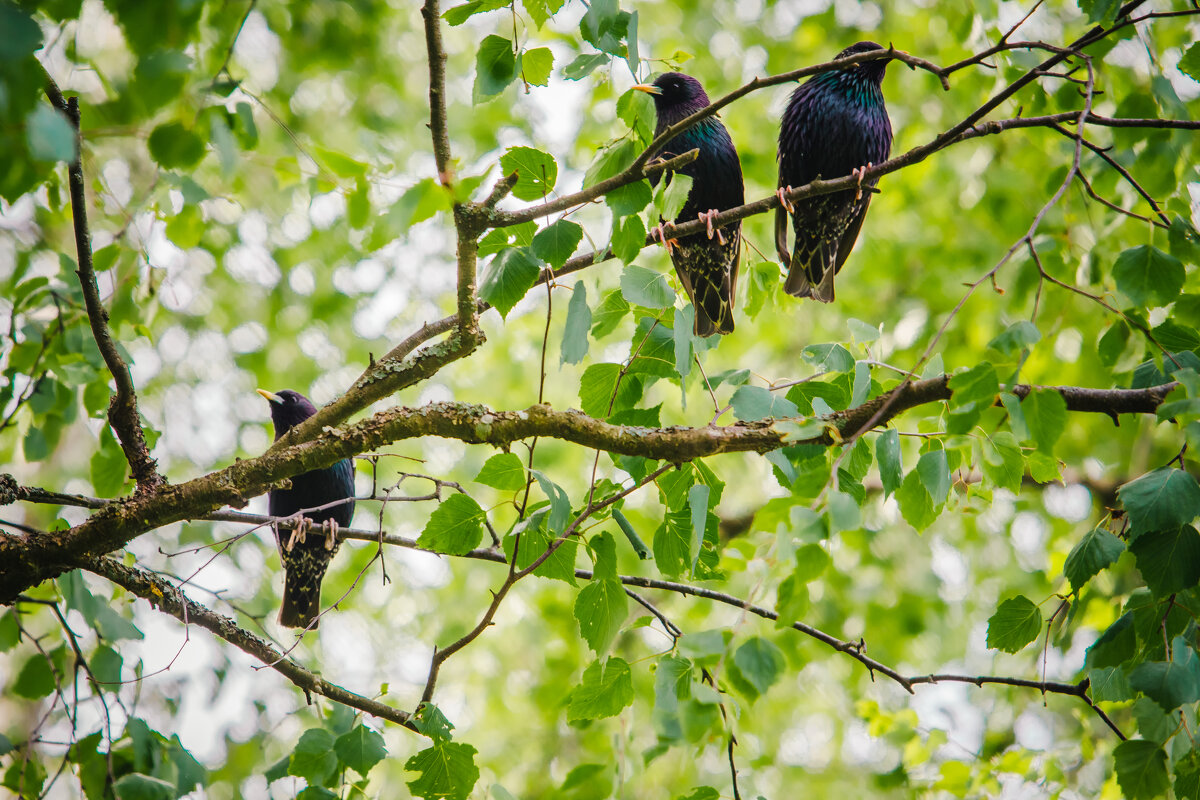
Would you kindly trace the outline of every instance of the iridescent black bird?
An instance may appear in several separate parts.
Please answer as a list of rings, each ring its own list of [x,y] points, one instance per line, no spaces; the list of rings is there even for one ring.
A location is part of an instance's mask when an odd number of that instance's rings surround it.
[[[320,591],[322,579],[339,545],[337,528],[350,526],[354,510],[354,474],[351,459],[344,459],[329,467],[310,471],[290,478],[291,489],[272,489],[269,493],[269,514],[274,517],[298,517],[297,526],[291,531],[275,529],[276,540],[285,572],[285,582],[279,622],[286,627],[315,629],[320,608]],[[291,428],[317,413],[314,405],[300,393],[286,389],[276,394],[258,389],[258,393],[269,401],[276,441]],[[325,535],[308,537],[307,531],[318,524]],[[338,504],[318,510],[309,510],[332,503]]]
[[[665,144],[654,156],[665,160],[698,148],[698,159],[678,169],[679,173],[690,176],[694,182],[675,223],[681,223],[698,218],[707,223],[707,232],[665,241],[677,273],[695,308],[694,333],[699,336],[731,333],[734,329],[733,307],[735,298],[740,246],[740,220],[714,230],[712,219],[717,213],[744,204],[743,178],[737,152],[725,127],[715,116],[708,116]],[[633,87],[653,95],[657,114],[656,137],[669,127],[709,105],[710,101],[699,81],[687,75],[672,72],[661,75],[652,84]],[[657,175],[650,180],[657,183]]]
[[[862,168],[888,160],[893,135],[881,88],[887,58],[861,63],[846,69],[823,72],[803,83],[792,95],[781,122],[778,147],[780,199],[783,205],[776,213],[776,245],[779,256],[789,271],[784,290],[793,295],[831,303],[834,299],[834,275],[843,266],[859,234],[877,179],[861,182],[858,188],[798,200],[793,206],[783,196],[786,190],[806,184],[819,177],[828,180],[859,173]],[[872,41],[859,42],[839,53],[837,59],[884,48]],[[796,241],[789,257],[787,234],[787,212],[791,211]]]

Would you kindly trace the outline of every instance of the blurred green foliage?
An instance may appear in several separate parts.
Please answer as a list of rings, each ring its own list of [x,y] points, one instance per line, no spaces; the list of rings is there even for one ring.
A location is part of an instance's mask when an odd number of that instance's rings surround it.
[[[184,641],[176,624],[99,580],[71,572],[0,615],[0,767],[8,790],[97,798],[267,795],[462,797],[732,797],[728,738],[732,735],[741,796],[980,796],[1029,791],[1048,796],[1198,796],[1196,734],[1200,487],[1194,477],[1200,434],[1200,236],[1196,235],[1197,141],[1193,130],[1087,127],[1077,181],[1029,228],[1069,173],[1076,141],[1044,126],[973,138],[887,176],[831,306],[784,297],[769,214],[745,220],[737,332],[718,341],[692,338],[690,308],[661,248],[640,248],[647,230],[683,198],[639,181],[569,215],[485,233],[480,280],[487,345],[395,402],[453,399],[516,410],[541,401],[624,424],[654,427],[831,413],[856,406],[914,376],[951,375],[952,400],[920,407],[843,448],[791,445],[767,456],[731,454],[681,466],[607,509],[506,598],[492,628],[448,662],[414,732],[384,727],[295,688],[201,631]],[[453,192],[442,188],[429,145],[426,42],[416,2],[0,2],[0,459],[22,484],[113,499],[132,491],[118,443],[105,423],[110,379],[91,336],[77,279],[65,162],[75,156],[74,132],[42,94],[47,72],[82,108],[82,154],[97,268],[114,332],[131,364],[154,455],[173,483],[260,453],[270,443],[257,387],[298,389],[324,404],[405,335],[454,309],[453,203],[482,198],[503,174],[516,170],[515,209],[618,174],[650,139],[653,105],[628,86],[664,69],[686,69],[716,98],[759,76],[818,63],[865,37],[947,65],[992,45],[1028,10],[997,0],[969,3],[479,0],[443,8]],[[396,486],[389,502],[360,502],[359,525],[412,536],[448,554],[486,544],[485,520],[524,569],[580,510],[661,466],[546,439],[508,455],[435,439],[400,442],[359,465],[359,493]],[[344,548],[325,583],[325,604],[346,596],[291,656],[337,684],[408,710],[418,706],[431,653],[475,628],[504,567],[387,548],[383,583],[370,546]],[[154,531],[130,543],[123,558],[180,579],[190,595],[289,647],[271,621],[282,584],[270,531],[195,521]],[[1192,120],[1200,111],[1195,17],[1177,16],[1125,27],[1091,48],[1098,115]],[[948,92],[933,74],[892,64],[884,84],[899,154],[933,139],[1045,58],[1018,48],[952,75]],[[741,155],[749,199],[774,192],[776,128],[790,85],[752,93],[721,112]],[[1079,698],[996,684],[899,685],[789,627],[796,620],[852,643],[907,676],[941,673],[1079,682],[1130,741],[1124,742]],[[1054,391],[1012,392],[1013,383],[1140,389],[1178,380],[1157,418],[1072,413]],[[1044,2],[1015,37],[1061,45],[1118,14],[1116,2]],[[1086,68],[1042,77],[992,114],[997,119],[1081,110]],[[701,597],[644,588],[654,614],[625,595],[616,575],[683,580],[779,613],[778,624]],[[610,245],[616,257],[546,288],[534,285],[540,269]],[[84,519],[81,509],[19,505],[20,524],[53,531]],[[413,472],[459,483],[436,503],[393,502],[430,488]],[[1160,204],[1157,213],[1115,167],[1125,170]]]

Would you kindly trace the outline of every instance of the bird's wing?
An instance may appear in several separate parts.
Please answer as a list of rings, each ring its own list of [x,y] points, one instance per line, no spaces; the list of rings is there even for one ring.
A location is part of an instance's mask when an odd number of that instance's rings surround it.
[[[840,271],[855,243],[863,225],[870,201],[870,193],[864,193],[862,200],[851,213],[846,229],[840,239],[838,247],[835,271]]]
[[[788,240],[788,213],[782,206],[776,209],[775,220],[775,238],[777,253],[781,261],[785,266],[789,265],[791,260],[789,255]]]
[[[694,332],[699,336],[707,336],[716,333],[728,334],[734,330],[733,306],[738,258],[740,251],[740,229],[731,226],[724,229],[727,243],[721,245],[718,240],[708,240],[702,235],[684,238],[673,250],[672,260],[678,275],[693,305],[695,312]]]

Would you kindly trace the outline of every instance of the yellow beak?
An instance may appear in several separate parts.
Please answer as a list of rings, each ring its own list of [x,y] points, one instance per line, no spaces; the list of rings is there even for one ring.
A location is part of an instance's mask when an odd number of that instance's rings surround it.
[[[633,89],[655,95],[661,95],[662,91],[660,88],[651,84],[637,84],[632,87]]]
[[[282,404],[284,401],[281,396],[260,388],[255,391],[265,399],[276,404]]]

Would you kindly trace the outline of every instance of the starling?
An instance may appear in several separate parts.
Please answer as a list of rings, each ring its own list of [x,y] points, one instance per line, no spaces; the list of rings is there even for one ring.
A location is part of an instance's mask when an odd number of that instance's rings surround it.
[[[834,299],[834,276],[846,260],[858,236],[877,180],[861,181],[857,188],[801,199],[793,205],[783,196],[786,191],[820,178],[829,180],[857,174],[866,167],[888,160],[893,136],[881,88],[888,59],[879,59],[815,75],[794,91],[782,118],[778,146],[780,207],[776,213],[776,247],[788,273],[784,289],[792,295],[831,303]],[[837,59],[884,48],[866,40],[839,52]],[[787,215],[790,210],[796,242],[789,257],[787,239]]]
[[[698,158],[677,171],[692,178],[693,184],[675,224],[698,218],[707,223],[707,231],[673,240],[664,238],[661,225],[658,230],[667,247],[677,273],[695,308],[694,333],[699,336],[731,333],[734,329],[733,313],[740,247],[741,221],[714,230],[713,219],[717,213],[744,204],[744,187],[738,154],[724,125],[714,116],[709,116],[681,133],[663,146],[654,156],[665,160],[698,148]],[[651,84],[632,87],[652,94],[657,114],[656,137],[669,127],[709,105],[710,101],[699,81],[687,75],[671,72],[660,76]],[[650,181],[657,183],[656,175]]]
[[[320,586],[327,568],[339,546],[337,528],[350,526],[354,510],[354,474],[351,459],[344,459],[329,467],[310,471],[290,478],[291,489],[272,489],[269,493],[269,514],[274,517],[296,517],[296,527],[290,531],[275,528],[276,539],[285,572],[285,582],[279,622],[286,627],[315,629],[320,608]],[[269,401],[276,441],[291,428],[317,413],[314,405],[300,393],[286,389],[277,394],[258,389],[258,393]],[[318,524],[324,535],[309,537],[307,531]],[[332,503],[338,504],[316,510]]]

